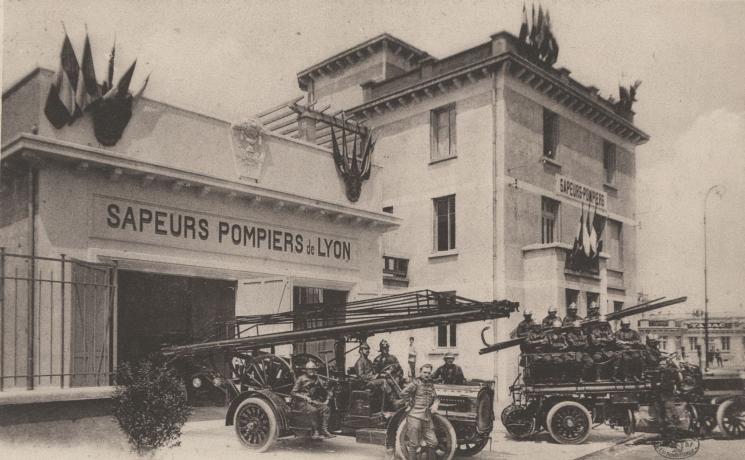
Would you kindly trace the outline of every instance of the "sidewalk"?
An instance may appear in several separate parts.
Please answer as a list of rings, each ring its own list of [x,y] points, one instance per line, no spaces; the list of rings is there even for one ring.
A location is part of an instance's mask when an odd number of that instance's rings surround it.
[[[224,408],[199,408],[184,428],[180,446],[158,451],[153,459],[160,460],[231,458],[237,455],[246,456],[263,460],[282,459],[311,459],[326,460],[330,454],[341,457],[345,460],[363,460],[384,459],[385,449],[381,446],[358,444],[352,438],[340,436],[331,440],[315,442],[310,445],[298,439],[281,440],[268,452],[254,455],[240,444],[232,427],[225,426],[223,418]],[[0,427],[0,450],[3,459],[26,460],[31,458],[92,459],[104,458],[118,460],[139,458],[129,451],[126,440],[119,430],[113,417],[97,417],[77,421],[61,422],[48,422],[7,427]],[[472,458],[483,460],[499,460],[517,458],[564,460],[576,459],[612,446],[626,439],[622,432],[603,427],[593,430],[588,442],[580,445],[563,445],[554,443],[547,433],[541,433],[527,441],[514,441],[502,431],[494,431],[491,445]]]

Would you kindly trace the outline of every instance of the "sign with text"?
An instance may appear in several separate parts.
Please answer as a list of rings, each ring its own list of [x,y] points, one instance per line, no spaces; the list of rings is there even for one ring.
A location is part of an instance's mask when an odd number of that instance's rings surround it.
[[[91,236],[106,239],[134,242],[209,252],[251,257],[281,260],[308,264],[355,268],[358,264],[357,243],[355,239],[291,228],[239,218],[216,215],[102,196],[94,196],[91,221]]]
[[[731,329],[740,326],[740,323],[717,321],[708,321],[708,329]],[[689,329],[705,329],[704,322],[687,322],[685,326]]]
[[[597,190],[573,180],[565,176],[560,175],[556,175],[556,193],[593,206],[597,206],[598,209],[607,210],[607,193]]]

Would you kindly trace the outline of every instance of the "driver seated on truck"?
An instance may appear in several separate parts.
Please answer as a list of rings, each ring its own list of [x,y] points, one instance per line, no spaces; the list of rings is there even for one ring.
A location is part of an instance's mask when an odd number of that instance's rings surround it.
[[[391,393],[391,389],[384,379],[380,379],[376,378],[377,374],[375,371],[373,363],[369,360],[368,356],[370,351],[370,346],[364,341],[359,348],[359,352],[360,356],[354,366],[355,374],[365,387],[378,393],[388,395]],[[384,399],[381,404],[382,405],[386,404],[385,403]]]
[[[291,392],[293,410],[310,415],[312,419],[312,439],[329,438],[336,437],[328,431],[328,426],[330,415],[330,410],[328,406],[328,400],[321,400],[317,399],[320,394],[327,394],[320,379],[316,374],[317,366],[313,361],[309,361],[304,365],[305,374],[298,377]]]
[[[383,371],[388,368],[387,372],[393,377],[397,384],[401,385],[403,377],[403,370],[399,363],[398,359],[394,356],[390,354],[390,346],[386,339],[382,339],[379,345],[380,354],[373,360],[374,373],[379,374]]]
[[[442,359],[446,362],[442,365],[433,373],[432,378],[433,380],[444,384],[463,385],[467,382],[466,381],[461,367],[455,364],[455,355],[451,352],[447,352]]]

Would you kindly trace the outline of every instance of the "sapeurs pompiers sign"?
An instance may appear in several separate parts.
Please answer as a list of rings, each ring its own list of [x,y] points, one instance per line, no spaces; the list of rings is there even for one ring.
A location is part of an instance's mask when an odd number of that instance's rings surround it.
[[[589,205],[598,209],[607,210],[607,193],[592,188],[588,186],[575,181],[565,176],[556,175],[556,192],[560,195],[566,196]]]
[[[91,211],[91,237],[110,240],[127,241],[169,247],[242,256],[289,261],[319,265],[329,265],[353,268],[358,264],[357,243],[354,239],[299,229],[283,227],[263,222],[199,212],[97,195]]]

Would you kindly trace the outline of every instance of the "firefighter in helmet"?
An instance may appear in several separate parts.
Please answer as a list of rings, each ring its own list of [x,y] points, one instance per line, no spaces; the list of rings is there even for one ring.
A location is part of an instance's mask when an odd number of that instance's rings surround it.
[[[569,346],[569,352],[567,353],[573,373],[578,384],[592,379],[592,371],[594,363],[592,358],[588,351],[589,347],[589,343],[587,338],[583,332],[581,326],[580,321],[576,321],[570,325],[566,333],[566,339]]]
[[[604,315],[599,315],[599,310],[596,305],[593,309],[591,306],[589,318],[593,320],[585,325],[584,332],[587,335],[589,343],[589,349],[594,363],[595,379],[600,380],[610,379],[615,380],[618,373],[618,359],[616,351],[616,346],[611,327]]]
[[[528,310],[524,310],[523,315],[524,319],[518,324],[516,332],[516,336],[519,338],[524,337],[528,337],[532,331],[539,327],[535,322],[532,317],[532,311]]]
[[[446,362],[436,370],[432,376],[432,379],[437,382],[448,384],[462,385],[466,383],[466,379],[460,366],[454,364],[455,356],[452,352],[447,352],[442,359]]]
[[[312,437],[315,439],[335,437],[328,430],[328,426],[330,415],[330,410],[328,404],[328,394],[320,379],[316,374],[317,366],[311,359],[304,366],[305,374],[298,377],[291,392],[293,410],[308,414],[312,416]]]
[[[554,380],[558,382],[564,381],[568,378],[566,365],[567,363],[566,356],[569,346],[562,331],[562,322],[557,317],[551,325],[551,330],[546,332],[546,336],[548,343],[550,353],[547,353],[543,360],[548,367],[549,375],[553,376]]]
[[[392,377],[400,387],[403,382],[403,376],[404,374],[403,369],[400,365],[398,360],[394,355],[390,354],[390,346],[387,340],[382,339],[379,344],[379,354],[373,361],[373,366],[376,374],[380,374],[384,369]]]
[[[562,321],[557,315],[557,309],[553,306],[548,306],[548,314],[542,321],[541,326],[544,328],[551,328],[555,320]]]
[[[574,322],[583,320],[583,318],[578,315],[578,308],[575,302],[571,302],[567,309],[567,314],[562,323],[565,327],[573,324]]]
[[[625,380],[640,380],[643,367],[642,345],[640,336],[637,332],[631,329],[631,322],[626,318],[621,320],[621,328],[614,333],[616,344],[622,348],[619,352],[619,367]]]

